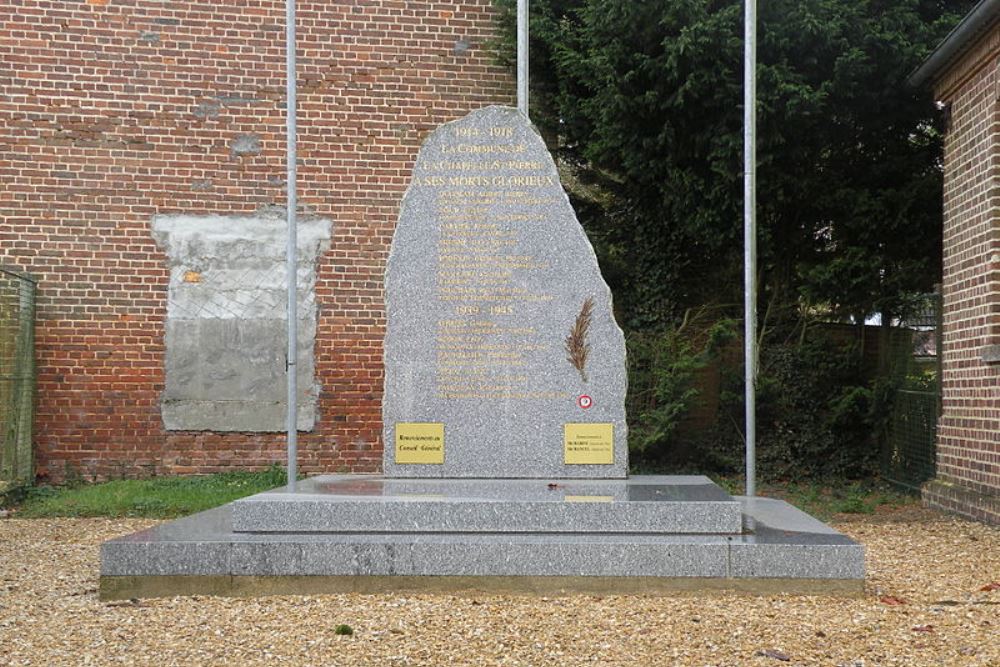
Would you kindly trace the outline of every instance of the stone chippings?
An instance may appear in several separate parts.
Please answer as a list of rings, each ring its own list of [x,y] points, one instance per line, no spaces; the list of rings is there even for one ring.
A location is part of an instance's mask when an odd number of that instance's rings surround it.
[[[1000,574],[1000,530],[911,506],[834,525],[866,546],[867,580],[863,595],[851,598],[781,594],[754,596],[730,592],[666,596],[620,595],[609,592],[598,595],[386,594],[281,595],[248,599],[199,596],[102,602],[97,598],[98,545],[107,539],[153,525],[151,521],[94,519],[0,520],[0,665],[163,664],[318,665],[346,666],[507,664],[514,665],[780,665],[946,665],[984,667],[1000,664],[1000,646],[996,644],[998,591],[980,591]],[[769,650],[787,654],[788,664],[758,655]],[[354,636],[334,635],[337,624],[351,625]]]
[[[593,250],[560,184],[556,166],[538,132],[515,108],[491,106],[441,126],[426,139],[414,164],[411,182],[402,203],[386,271],[385,387],[383,405],[384,472],[391,477],[446,477],[625,478],[627,471],[625,401],[626,380],[624,335],[614,320],[611,293],[602,276]],[[440,321],[486,322],[507,332],[485,336],[487,344],[505,345],[520,356],[521,366],[496,358],[486,361],[486,389],[438,395]],[[395,463],[394,429],[398,422],[443,422],[446,442],[443,465],[403,465]],[[603,465],[564,465],[564,424],[577,422],[614,424],[614,461]],[[510,265],[508,282],[497,286],[475,282],[457,286],[439,283],[439,270],[447,269],[479,276],[479,258],[492,256],[488,268],[498,270]],[[586,341],[589,351],[582,373],[568,359],[564,344],[588,299],[594,305]],[[500,237],[453,237],[449,225],[495,225]],[[489,300],[456,300],[469,292],[449,290],[488,289]],[[509,128],[514,134],[498,140],[490,135],[494,128]],[[582,409],[577,401],[583,394],[592,398],[592,407]],[[511,314],[492,314],[493,306],[511,306]],[[454,255],[464,258],[459,263],[439,262],[439,257]],[[477,314],[462,314],[458,308],[479,306]],[[480,202],[479,213],[469,214],[464,207]],[[488,243],[513,241],[496,251]],[[461,152],[498,148],[514,152]],[[531,334],[511,333],[511,328],[534,330]],[[494,391],[507,383],[515,389],[511,392]],[[504,264],[505,257],[526,258]],[[510,394],[534,393],[535,399]],[[459,178],[457,185],[440,185]],[[440,198],[460,192],[459,198]]]

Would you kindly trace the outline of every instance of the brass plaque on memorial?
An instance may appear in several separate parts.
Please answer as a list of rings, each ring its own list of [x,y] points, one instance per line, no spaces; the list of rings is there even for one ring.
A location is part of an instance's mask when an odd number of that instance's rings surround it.
[[[395,429],[395,464],[444,464],[444,423],[417,423],[397,422]]]
[[[613,423],[565,423],[564,428],[564,462],[568,465],[609,465],[614,463],[614,448]]]

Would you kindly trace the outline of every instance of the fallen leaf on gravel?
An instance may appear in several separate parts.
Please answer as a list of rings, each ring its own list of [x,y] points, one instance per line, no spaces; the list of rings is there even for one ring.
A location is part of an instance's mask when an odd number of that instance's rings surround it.
[[[920,632],[927,633],[934,632],[934,626],[930,624],[924,625],[918,625],[913,627],[912,631],[916,632]]]
[[[880,598],[880,602],[887,605],[892,606],[904,605],[906,602],[905,600],[891,595],[887,595]]]
[[[787,654],[781,651],[774,649],[764,649],[756,652],[756,655],[775,659],[781,661],[787,662],[791,660],[791,657]]]
[[[987,592],[995,590],[1000,590],[1000,582],[992,582],[980,588],[980,591]]]

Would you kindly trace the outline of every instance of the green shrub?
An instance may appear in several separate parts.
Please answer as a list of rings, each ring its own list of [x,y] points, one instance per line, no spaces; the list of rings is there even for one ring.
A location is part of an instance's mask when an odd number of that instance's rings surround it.
[[[773,343],[763,346],[757,386],[757,472],[762,479],[796,479],[829,476],[856,478],[876,473],[879,431],[887,409],[879,383],[866,380],[861,352],[856,346],[837,344],[821,336],[798,343]],[[743,419],[744,397],[742,367],[727,370],[722,397],[722,408],[710,449],[706,451],[705,466],[725,472],[741,470],[744,459]]]
[[[693,384],[696,374],[718,356],[719,351],[735,336],[735,321],[726,319],[706,323],[704,315],[691,318],[689,314],[681,324],[662,332],[630,334],[628,338],[629,382],[628,410],[629,418],[629,450],[634,462],[648,462],[662,460],[681,443],[677,441],[678,427],[700,394]]]

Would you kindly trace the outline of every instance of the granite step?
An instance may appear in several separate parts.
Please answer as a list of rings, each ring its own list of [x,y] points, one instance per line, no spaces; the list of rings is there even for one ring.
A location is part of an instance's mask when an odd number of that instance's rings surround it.
[[[106,542],[101,547],[101,598],[106,599],[184,595],[248,595],[402,591],[566,593],[667,593],[677,590],[731,589],[762,593],[861,593],[864,583],[864,547],[780,500],[737,498],[749,530],[737,535],[422,533],[399,534],[313,533],[234,533],[231,504]]]
[[[284,488],[236,501],[232,509],[233,531],[239,533],[482,533],[666,534],[739,534],[742,528],[740,504],[705,476],[636,476],[627,480],[435,479],[404,479],[370,475],[343,475],[314,477],[298,483],[294,491]]]

